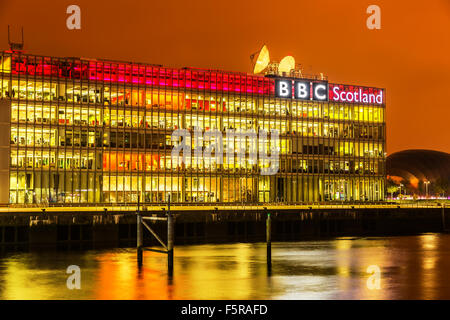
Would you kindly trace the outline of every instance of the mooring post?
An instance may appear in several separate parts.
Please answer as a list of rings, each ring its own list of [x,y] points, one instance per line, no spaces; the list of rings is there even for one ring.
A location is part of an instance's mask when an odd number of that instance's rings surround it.
[[[140,211],[140,198],[139,185],[138,183],[137,204],[137,233],[136,231],[137,237],[137,255],[138,265],[140,268],[143,264],[143,224],[143,220]],[[139,162],[138,164],[138,169],[139,167]]]
[[[174,221],[173,216],[170,209],[170,194],[168,197],[168,210],[167,214],[168,232],[167,231],[168,239],[167,251],[168,259],[168,271],[169,275],[173,275],[173,266],[174,236]]]
[[[267,213],[267,208],[265,208],[266,214],[266,235],[267,255],[267,263],[268,269],[270,272],[271,266],[271,215],[268,211]]]
[[[442,207],[441,212],[442,219],[443,231],[446,231],[445,215],[445,205],[446,204],[442,203]]]
[[[142,218],[140,213],[138,210],[137,215],[137,252],[138,266],[142,266],[143,262],[143,249],[142,251],[143,245],[143,237],[142,222]]]

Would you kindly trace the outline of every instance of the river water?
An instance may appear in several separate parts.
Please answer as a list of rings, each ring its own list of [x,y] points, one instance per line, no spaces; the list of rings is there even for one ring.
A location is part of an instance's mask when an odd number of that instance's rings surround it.
[[[424,234],[415,236],[360,238],[339,238],[315,241],[272,243],[272,269],[269,275],[266,263],[266,248],[264,243],[219,244],[175,246],[174,277],[168,277],[166,255],[145,251],[143,268],[138,269],[135,249],[117,249],[78,251],[60,251],[4,253],[0,255],[0,299],[450,299],[450,234]],[[69,265],[77,265],[80,269],[80,289],[69,290],[66,283],[69,276],[66,272]],[[380,270],[380,275],[366,272],[369,266]]]

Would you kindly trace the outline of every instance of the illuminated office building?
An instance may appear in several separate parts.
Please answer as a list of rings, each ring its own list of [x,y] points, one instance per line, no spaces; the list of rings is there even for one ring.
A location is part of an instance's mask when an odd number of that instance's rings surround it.
[[[370,202],[384,200],[385,188],[385,90],[355,86],[336,85],[326,82],[326,101],[312,99],[302,100],[293,95],[281,99],[277,93],[278,77],[192,68],[177,69],[145,64],[87,59],[47,57],[5,51],[0,53],[0,179],[0,203],[24,205],[80,204],[84,205],[140,202],[150,204],[166,202],[170,194],[171,202],[195,205],[212,203],[235,204],[280,203],[293,204],[339,202]],[[175,165],[171,158],[172,145],[171,134],[176,129],[187,129],[190,133],[196,128],[205,131],[217,129],[224,133],[227,129],[255,131],[277,129],[280,135],[277,145],[268,144],[268,150],[279,150],[279,171],[274,175],[261,175],[260,164],[206,161],[203,157],[195,157],[194,151],[185,165]],[[228,141],[224,138],[224,146],[246,145],[247,141]],[[282,81],[288,81],[290,90],[295,90],[297,80],[280,77]],[[317,79],[296,79],[309,82],[308,90],[312,91]]]

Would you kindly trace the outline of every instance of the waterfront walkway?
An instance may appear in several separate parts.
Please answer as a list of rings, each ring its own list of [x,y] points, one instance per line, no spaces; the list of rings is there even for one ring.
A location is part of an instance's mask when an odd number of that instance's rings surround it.
[[[441,202],[436,201],[407,203],[400,202],[361,204],[356,203],[354,204],[305,204],[301,205],[291,204],[262,204],[258,205],[250,204],[238,204],[202,205],[170,204],[170,210],[177,212],[203,212],[207,211],[211,212],[218,211],[253,211],[258,212],[266,210],[272,211],[319,210],[325,210],[330,209],[334,210],[371,209],[392,209],[415,208],[438,208],[443,206],[450,206],[449,202],[445,200]],[[45,206],[38,206],[40,205],[0,207],[0,214],[5,213],[65,213],[72,214],[76,212],[83,213],[105,213],[107,212],[122,213],[136,212],[138,208],[137,204],[122,204],[90,206],[86,206],[82,204],[70,204],[70,206],[59,205]],[[140,211],[154,212],[155,213],[169,210],[168,203],[163,203],[158,205],[152,204],[142,204],[139,206]]]

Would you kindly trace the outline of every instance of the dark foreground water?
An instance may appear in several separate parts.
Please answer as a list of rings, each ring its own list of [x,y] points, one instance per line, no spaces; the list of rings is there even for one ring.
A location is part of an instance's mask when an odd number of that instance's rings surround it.
[[[329,240],[280,243],[274,243],[272,250],[273,261],[272,274],[268,275],[265,257],[265,243],[249,244],[204,245],[176,246],[174,275],[172,280],[167,277],[165,255],[149,252],[144,252],[144,266],[139,270],[137,266],[135,249],[12,253],[0,255],[0,299],[450,299],[450,234],[425,234],[424,235],[380,238],[340,238]],[[67,276],[66,270],[69,265],[79,265],[81,272],[81,290],[69,290],[66,285]],[[371,275],[366,270],[372,265],[378,266],[381,270],[380,289],[369,289],[366,282]]]

